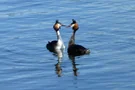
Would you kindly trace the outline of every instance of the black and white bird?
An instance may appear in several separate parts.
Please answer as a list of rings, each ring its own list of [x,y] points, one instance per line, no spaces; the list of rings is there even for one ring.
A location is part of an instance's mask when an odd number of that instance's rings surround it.
[[[63,42],[62,38],[60,34],[60,31],[59,31],[61,27],[62,26],[66,26],[64,25],[57,20],[56,21],[54,25],[53,24],[53,28],[55,31],[57,36],[57,40],[54,40],[50,42],[49,40],[47,44],[46,43],[46,48],[51,52],[57,53],[55,52],[58,50],[60,50],[65,48],[65,46]]]
[[[69,41],[68,46],[68,51],[67,49],[68,55],[74,56],[78,56],[86,54],[89,54],[90,52],[90,50],[86,48],[81,45],[77,44],[75,44],[75,34],[76,32],[79,28],[79,26],[77,22],[75,21],[77,20],[72,19],[72,23],[67,27],[72,27],[73,32]]]

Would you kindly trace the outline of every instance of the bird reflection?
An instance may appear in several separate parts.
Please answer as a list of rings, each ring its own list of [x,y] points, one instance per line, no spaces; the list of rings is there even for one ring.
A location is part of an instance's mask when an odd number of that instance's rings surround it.
[[[59,49],[57,51],[56,49],[56,54],[58,58],[58,61],[56,65],[55,63],[55,68],[56,74],[59,76],[57,77],[61,77],[62,71],[61,65],[63,54],[63,50]]]
[[[78,69],[76,66],[77,65],[75,61],[75,56],[69,55],[70,60],[71,58],[73,70],[74,76],[78,76],[78,71],[77,73]]]
[[[53,51],[52,54],[53,55],[58,58],[57,63],[55,64],[55,68],[56,74],[59,76],[57,77],[61,77],[62,71],[61,65],[63,56],[63,53],[64,49],[55,49],[54,53]]]
[[[62,71],[61,65],[60,64],[62,63],[58,62],[55,66],[55,70],[57,75],[59,76],[57,77],[61,77]]]

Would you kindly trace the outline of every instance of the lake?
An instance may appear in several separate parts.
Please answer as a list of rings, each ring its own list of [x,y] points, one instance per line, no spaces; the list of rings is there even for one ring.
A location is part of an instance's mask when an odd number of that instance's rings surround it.
[[[135,88],[135,48],[135,1],[133,0],[81,0],[66,0],[62,1],[48,0],[50,1],[44,0],[1,0],[0,3],[0,61],[0,86],[1,90],[134,90]],[[72,21],[73,18],[79,23],[79,29],[76,33],[76,43],[90,49],[91,53],[89,55],[85,55],[76,57],[69,57],[67,53],[68,42],[72,33],[72,29],[70,28],[61,27],[60,32],[63,40],[66,47],[63,52],[63,56],[60,63],[58,57],[50,52],[46,49],[46,45],[49,41],[56,40],[56,34],[53,27],[55,20],[59,20],[62,24],[69,25]]]

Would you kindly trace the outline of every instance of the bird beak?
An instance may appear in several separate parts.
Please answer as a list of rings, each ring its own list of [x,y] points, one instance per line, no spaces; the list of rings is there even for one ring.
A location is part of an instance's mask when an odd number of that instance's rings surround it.
[[[65,27],[67,27],[68,28],[72,26],[72,24],[71,24]]]
[[[65,26],[67,25],[61,24],[61,26]]]
[[[71,22],[71,24],[66,27],[74,27],[75,24],[72,24]]]
[[[59,24],[62,26],[67,26],[61,23]]]

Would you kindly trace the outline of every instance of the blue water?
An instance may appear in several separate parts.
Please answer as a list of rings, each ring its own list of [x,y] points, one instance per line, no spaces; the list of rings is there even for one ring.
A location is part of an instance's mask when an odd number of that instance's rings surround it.
[[[135,48],[135,1],[133,0],[68,0],[61,1],[51,0],[11,0],[1,0],[0,3],[0,68],[0,86],[1,90],[134,90],[135,88]],[[63,53],[64,54],[61,62],[58,64],[58,58],[48,51],[45,47],[48,41],[55,40],[56,36],[55,32],[52,27],[57,18],[62,23],[68,25],[71,23],[73,18],[77,21],[80,27],[76,34],[76,43],[84,46],[90,49],[91,51],[90,55],[86,55],[78,57],[75,57],[74,61],[70,59],[67,54],[67,50],[68,42],[72,33],[72,29],[63,27],[60,30],[62,38],[65,44],[66,48]],[[76,69],[76,72],[73,70]]]

